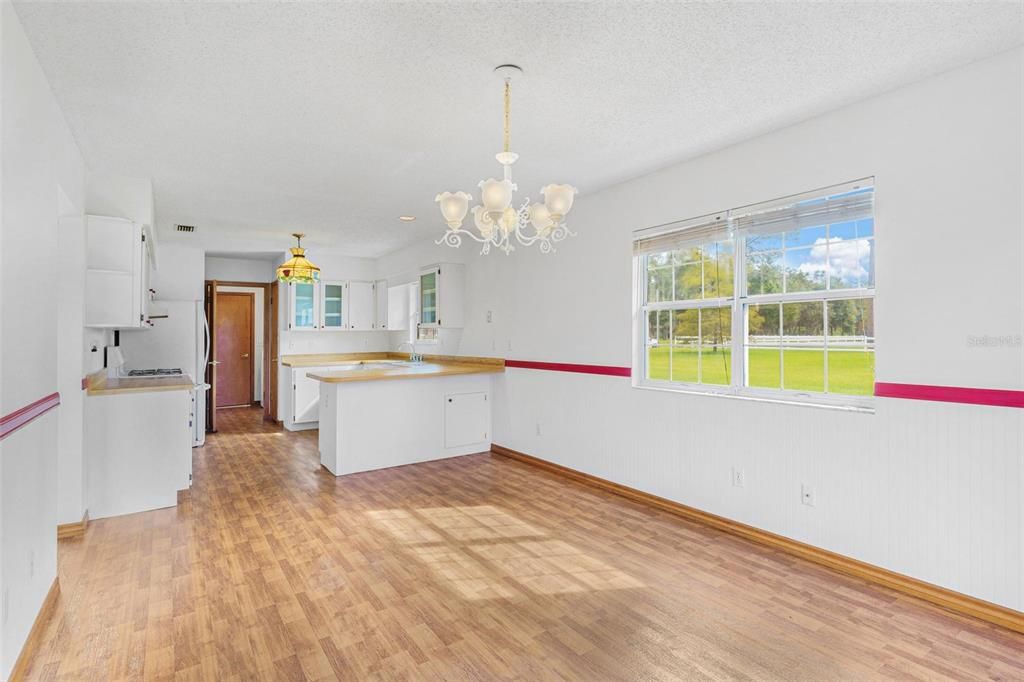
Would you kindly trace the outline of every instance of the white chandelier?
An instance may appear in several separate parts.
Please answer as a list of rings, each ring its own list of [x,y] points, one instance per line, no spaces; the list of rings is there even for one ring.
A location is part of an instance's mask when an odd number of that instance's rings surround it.
[[[481,254],[488,254],[492,245],[508,254],[515,250],[512,239],[524,246],[538,244],[542,253],[554,252],[554,244],[574,234],[562,221],[571,208],[578,189],[568,184],[550,184],[540,189],[545,202],[531,204],[528,197],[518,209],[512,207],[513,194],[518,188],[511,178],[511,168],[519,156],[510,150],[510,102],[512,77],[522,73],[522,69],[514,65],[501,65],[494,70],[504,81],[504,148],[495,158],[503,166],[503,178],[499,180],[492,178],[480,182],[481,204],[473,208],[472,213],[477,233],[461,227],[473,196],[463,191],[439,193],[435,199],[449,228],[436,243],[458,248],[464,235],[482,244]]]

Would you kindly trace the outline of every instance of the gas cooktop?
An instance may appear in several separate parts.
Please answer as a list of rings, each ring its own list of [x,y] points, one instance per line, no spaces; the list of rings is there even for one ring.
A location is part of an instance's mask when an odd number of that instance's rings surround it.
[[[157,369],[141,369],[129,370],[126,376],[133,377],[162,376],[175,376],[180,375],[184,372],[179,368],[159,368]]]

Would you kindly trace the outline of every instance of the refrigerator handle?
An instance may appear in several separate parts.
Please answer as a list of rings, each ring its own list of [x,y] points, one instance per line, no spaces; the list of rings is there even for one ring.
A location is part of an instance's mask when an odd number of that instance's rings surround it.
[[[204,310],[203,316],[205,337],[206,342],[203,367],[204,373],[209,362],[210,346],[210,340],[211,342],[209,322]]]

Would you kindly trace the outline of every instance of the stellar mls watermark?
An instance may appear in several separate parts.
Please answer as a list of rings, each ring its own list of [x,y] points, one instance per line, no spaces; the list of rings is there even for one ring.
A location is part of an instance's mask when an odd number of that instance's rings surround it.
[[[1021,348],[1024,344],[1024,338],[1021,334],[1012,335],[967,335],[967,346],[973,348]]]

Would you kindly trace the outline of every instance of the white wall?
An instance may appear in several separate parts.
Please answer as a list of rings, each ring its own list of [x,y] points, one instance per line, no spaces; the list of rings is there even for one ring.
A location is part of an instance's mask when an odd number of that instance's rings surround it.
[[[88,359],[87,343],[103,344],[107,334],[102,330],[89,330],[88,341],[83,322],[86,259],[84,218],[67,197],[61,192],[59,212],[57,257],[60,275],[58,279],[57,360],[58,387],[61,397],[58,442],[57,488],[58,524],[81,522],[85,509],[84,457],[83,442],[84,397],[81,387],[82,378],[87,374]]]
[[[467,261],[467,323],[458,346],[461,354],[627,366],[631,360],[631,231],[868,176],[876,177],[878,381],[1015,389],[1024,389],[1024,354],[1020,346],[982,347],[969,345],[967,336],[1024,334],[1022,195],[1022,53],[1019,49],[578,199],[569,221],[579,235],[546,257],[531,249],[481,258],[472,246],[457,253]],[[878,399],[874,415],[637,389],[623,378],[510,369],[496,383],[494,442],[555,462],[1018,610],[1024,608],[1024,414],[1016,409]],[[444,258],[428,243],[381,258],[379,273],[386,276]],[[816,487],[817,505],[810,508],[799,503],[801,482]],[[732,488],[729,473],[733,466],[745,469],[746,487]]]
[[[0,349],[0,413],[5,415],[59,389],[58,367],[73,362],[62,357],[68,352],[80,357],[81,349],[58,345],[59,287],[42,282],[30,254],[62,262],[64,255],[58,247],[58,218],[63,211],[80,212],[84,206],[84,169],[81,156],[25,36],[11,3],[5,0],[0,3],[0,114],[2,171],[0,175]],[[0,586],[8,609],[0,637],[0,676],[7,678],[56,573],[56,556],[58,432],[63,406],[44,415],[0,442]],[[64,208],[58,198],[58,186],[67,198]]]
[[[86,212],[91,215],[98,215],[125,218],[150,227],[150,237],[155,239],[155,209],[152,180],[145,178],[129,177],[110,174],[89,174],[86,186]]]
[[[156,298],[163,300],[183,300],[200,301],[204,299],[204,254],[201,248],[189,244],[175,242],[165,239],[160,243],[158,267],[151,277],[151,286],[156,292]]]
[[[212,280],[265,283],[274,280],[276,266],[268,261],[252,259],[214,257],[207,256],[205,260],[205,279]]]

